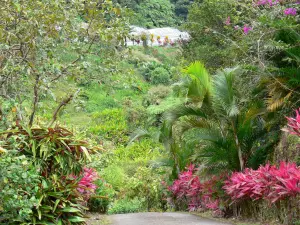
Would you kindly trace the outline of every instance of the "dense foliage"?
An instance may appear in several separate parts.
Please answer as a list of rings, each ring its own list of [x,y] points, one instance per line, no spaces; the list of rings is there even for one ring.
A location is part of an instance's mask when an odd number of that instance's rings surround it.
[[[213,216],[224,217],[231,216],[265,221],[265,223],[298,224],[300,212],[299,204],[300,126],[300,108],[300,91],[299,6],[297,2],[281,0],[247,0],[243,1],[223,0],[125,0],[21,1],[7,0],[0,7],[0,224],[85,224],[86,211],[111,214],[150,211],[181,210],[201,212],[211,212]],[[141,35],[135,40],[133,36],[129,37],[130,24],[149,28],[180,25],[192,35],[188,41],[172,40],[167,36],[156,38],[160,46],[154,46],[154,36]],[[126,46],[129,39],[143,43]],[[144,42],[148,38],[151,44]]]
[[[4,204],[4,216],[0,219],[7,224],[24,223],[45,223],[50,222],[59,224],[76,223],[82,223],[85,221],[83,217],[85,207],[84,203],[94,191],[96,187],[93,183],[97,178],[96,173],[91,169],[84,168],[85,163],[90,157],[90,150],[88,144],[84,141],[76,140],[71,132],[63,128],[59,127],[45,129],[41,128],[27,128],[17,127],[13,130],[9,130],[1,134],[2,146],[6,149],[8,156],[4,155],[3,162],[5,166],[9,164],[11,169],[2,175],[1,185],[5,191],[1,193],[2,204]],[[10,154],[10,152],[16,154],[14,159]],[[13,202],[9,201],[8,196],[12,197]],[[17,202],[13,199],[20,200]],[[22,165],[25,169],[21,169]]]

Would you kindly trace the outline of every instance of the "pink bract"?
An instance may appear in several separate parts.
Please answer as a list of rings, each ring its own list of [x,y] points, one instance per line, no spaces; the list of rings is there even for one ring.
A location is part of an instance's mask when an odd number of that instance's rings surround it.
[[[288,121],[288,129],[287,131],[291,134],[295,135],[300,136],[300,109],[296,110],[295,109],[296,115],[293,119],[293,117],[286,117]]]
[[[84,196],[88,199],[95,191],[97,189],[97,185],[94,183],[99,177],[97,173],[94,169],[90,168],[84,168],[84,171],[83,176],[78,183],[78,187],[77,190]]]
[[[177,201],[181,202],[185,202],[188,206],[189,211],[194,211],[200,208],[215,210],[219,210],[219,200],[214,197],[216,193],[216,184],[220,179],[220,177],[213,177],[209,180],[205,182],[201,183],[199,177],[193,173],[196,171],[195,166],[191,164],[187,169],[188,170],[179,174],[178,179],[174,181],[172,185],[169,187],[169,191],[173,194]]]
[[[273,6],[279,3],[279,0],[258,0],[256,3],[256,5],[261,6],[262,5],[266,5]]]
[[[226,24],[227,26],[231,24],[231,20],[230,16],[228,16],[225,22],[225,26]]]
[[[243,30],[243,31],[246,36],[249,32],[249,31],[253,30],[251,29],[253,28],[247,25],[244,25]]]
[[[284,14],[287,15],[296,16],[297,14],[297,9],[295,8],[288,8],[284,10]]]
[[[255,200],[264,199],[270,202],[270,203],[274,203],[279,200],[294,196],[300,193],[300,169],[295,163],[291,163],[281,162],[279,168],[269,165],[262,166],[257,170],[247,169],[243,172],[239,172],[233,173],[231,177],[225,182],[224,189],[234,202],[240,199],[251,199]]]

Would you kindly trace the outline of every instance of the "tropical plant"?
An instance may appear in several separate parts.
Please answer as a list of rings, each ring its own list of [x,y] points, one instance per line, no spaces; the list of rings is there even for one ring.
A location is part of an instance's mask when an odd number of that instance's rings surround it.
[[[93,183],[97,175],[91,170],[83,167],[86,162],[91,159],[90,156],[92,149],[86,141],[76,139],[72,133],[66,129],[61,127],[47,128],[27,128],[21,126],[1,133],[1,138],[3,141],[3,146],[8,152],[13,151],[17,152],[17,156],[26,157],[31,165],[38,169],[38,174],[41,180],[40,184],[35,187],[36,192],[34,196],[39,202],[31,208],[32,213],[26,222],[35,224],[48,223],[62,224],[75,223],[79,223],[84,224],[84,212],[85,208],[84,205],[91,193],[93,193],[96,187]]]
[[[299,178],[300,168],[294,163],[289,163],[281,162],[279,168],[276,167],[269,164],[262,166],[257,170],[247,169],[243,172],[239,172],[233,173],[225,183],[224,188],[226,192],[231,198],[233,202],[235,202],[249,199],[257,201],[260,200],[264,200],[272,204],[275,204],[281,202],[286,202],[287,213],[281,221],[287,224],[291,224],[293,219],[294,218],[298,218],[297,213],[298,208],[297,203],[299,201],[300,187],[299,189],[300,176]]]
[[[1,188],[0,197],[0,223],[11,224],[20,223],[24,222],[29,221],[33,214],[33,209],[38,203],[37,195],[38,191],[38,186],[41,182],[41,177],[39,174],[39,168],[32,165],[30,159],[24,156],[19,156],[18,152],[10,151],[1,154],[0,161],[0,190]]]
[[[197,169],[195,165],[191,164],[186,171],[181,172],[178,177],[168,189],[171,193],[173,200],[179,209],[183,207],[184,210],[188,209],[189,211],[204,210],[212,210],[215,215],[219,215],[223,214],[222,210],[225,208],[221,206],[223,201],[223,205],[226,199],[223,194],[221,188],[222,180],[225,178],[220,176],[216,177],[212,177],[207,180],[202,182],[199,177],[196,173]]]
[[[24,120],[32,127],[34,120],[41,97],[50,93],[52,94],[50,86],[73,74],[79,75],[81,71],[86,65],[85,59],[93,51],[94,45],[98,44],[105,50],[100,53],[92,53],[101,56],[109,49],[107,56],[111,54],[111,46],[117,45],[123,41],[123,38],[128,32],[126,19],[123,17],[121,9],[114,6],[111,1],[106,1],[101,3],[101,7],[99,7],[99,1],[94,0],[86,1],[79,0],[71,1],[60,0],[56,1],[48,0],[44,1],[40,0],[18,1],[11,0],[1,3],[0,44],[0,66],[2,73],[0,77],[0,95],[6,99],[18,100],[15,105],[18,117],[18,120]],[[59,54],[64,48],[76,53],[66,61],[61,60],[65,57]],[[32,106],[29,112],[22,107],[22,103],[29,98],[32,99]],[[109,42],[110,46],[103,46]],[[118,29],[120,24],[123,29]]]
[[[88,205],[89,211],[93,212],[106,213],[108,210],[109,205],[114,196],[115,192],[112,187],[112,186],[102,179],[98,179],[96,182],[97,188],[95,192],[88,201]]]
[[[182,146],[186,144],[193,149],[192,160],[200,162],[205,165],[204,169],[209,172],[217,172],[225,169],[231,171],[242,170],[247,166],[256,168],[266,160],[268,153],[277,142],[278,138],[275,131],[271,137],[267,136],[263,121],[261,116],[265,110],[259,105],[250,103],[241,98],[238,88],[235,85],[235,74],[239,69],[219,71],[217,75],[211,77],[201,63],[197,62],[186,68],[187,76],[183,82],[177,85],[177,90],[178,94],[187,98],[185,102],[167,110],[164,114],[164,123],[162,127],[161,137],[169,147],[180,144]],[[176,153],[171,157],[176,159]],[[263,141],[267,139],[267,144]]]

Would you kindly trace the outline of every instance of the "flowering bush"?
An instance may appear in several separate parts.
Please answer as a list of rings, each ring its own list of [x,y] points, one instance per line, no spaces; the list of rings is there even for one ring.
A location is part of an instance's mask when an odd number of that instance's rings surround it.
[[[83,176],[78,183],[78,187],[77,190],[86,198],[84,199],[89,199],[92,194],[94,194],[96,189],[97,189],[97,185],[95,183],[96,181],[99,177],[97,173],[94,169],[90,168],[84,168],[84,171]]]
[[[205,182],[201,183],[199,177],[194,174],[196,170],[195,165],[191,164],[184,172],[180,173],[178,179],[174,181],[172,185],[168,188],[169,190],[175,198],[175,201],[180,204],[186,204],[189,211],[195,211],[199,209],[204,210],[209,210],[207,209],[213,210],[214,214],[218,214],[218,215],[222,214],[222,210],[220,208],[220,204],[221,200],[220,198],[222,195],[218,186],[218,182],[222,183],[223,176],[218,176],[220,177],[215,176]]]
[[[286,117],[288,121],[288,129],[287,131],[291,134],[296,135],[300,137],[300,107],[299,109],[294,111],[296,112],[296,117],[294,118],[290,117]]]
[[[31,166],[24,167],[20,174],[16,173],[14,179],[18,187],[14,187],[20,194],[15,196],[21,200],[18,204],[25,204],[24,211],[18,211],[15,206],[9,208],[8,213],[12,213],[13,217],[17,213],[21,222],[28,224],[50,224],[54,223],[58,224],[85,223],[84,214],[86,201],[93,192],[95,188],[94,182],[97,176],[93,169],[83,168],[87,161],[91,159],[90,154],[92,150],[87,142],[83,140],[77,140],[72,132],[62,127],[57,126],[53,128],[36,128],[18,127],[15,129],[4,132],[0,135],[1,145],[5,146],[7,152],[15,152],[15,157],[22,159],[22,163],[26,163]],[[1,222],[8,224],[16,224],[8,218],[4,218]],[[4,188],[12,189],[6,184]],[[6,178],[11,179],[11,175]],[[15,183],[10,182],[11,186]],[[31,184],[27,183],[31,180]]]
[[[270,203],[274,203],[279,200],[294,196],[300,193],[300,168],[293,163],[289,163],[281,162],[279,168],[269,165],[262,166],[257,170],[247,169],[243,172],[237,172],[232,174],[229,180],[225,181],[224,189],[233,201],[244,199],[251,199],[256,200],[263,199],[269,201]]]

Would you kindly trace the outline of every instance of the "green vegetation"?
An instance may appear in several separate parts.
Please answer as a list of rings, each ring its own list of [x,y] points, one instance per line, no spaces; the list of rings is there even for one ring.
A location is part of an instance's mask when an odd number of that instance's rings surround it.
[[[203,0],[160,0],[68,1],[34,0],[21,1],[7,0],[0,7],[0,224],[85,224],[85,215],[87,211],[112,214],[151,211],[182,210],[209,212],[216,217],[235,217],[259,220],[268,223],[299,224],[300,118],[299,114],[300,64],[299,5],[288,1],[261,1]],[[131,24],[150,28],[180,25],[190,33],[192,39],[162,46],[125,46]]]

